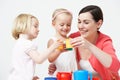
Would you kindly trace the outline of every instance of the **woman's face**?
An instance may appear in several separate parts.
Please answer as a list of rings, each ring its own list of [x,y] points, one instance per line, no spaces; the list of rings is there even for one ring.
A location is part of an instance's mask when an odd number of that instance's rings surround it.
[[[100,26],[99,22],[100,21],[96,22],[95,21],[93,18],[93,17],[90,12],[84,12],[86,13],[81,13],[78,17],[78,28],[81,35],[82,36],[85,38],[89,38],[88,39],[92,37],[92,36],[97,34],[98,29]]]

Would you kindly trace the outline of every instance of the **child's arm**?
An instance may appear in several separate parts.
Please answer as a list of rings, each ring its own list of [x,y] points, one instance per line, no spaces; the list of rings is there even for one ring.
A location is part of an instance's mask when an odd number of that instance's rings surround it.
[[[48,58],[49,62],[51,62],[55,61],[60,54],[63,50],[56,49],[54,50],[53,51],[51,55],[50,54]],[[47,44],[48,48],[49,48],[54,42],[51,38],[48,42],[48,46]],[[62,43],[62,45],[63,45],[63,44]]]
[[[64,43],[61,43],[63,42],[57,41],[55,42],[48,48],[42,53],[37,52],[39,51],[34,50],[30,50],[28,54],[33,60],[34,61],[39,64],[40,64],[47,59],[51,52],[52,53],[57,47],[58,49],[58,45],[59,46]]]

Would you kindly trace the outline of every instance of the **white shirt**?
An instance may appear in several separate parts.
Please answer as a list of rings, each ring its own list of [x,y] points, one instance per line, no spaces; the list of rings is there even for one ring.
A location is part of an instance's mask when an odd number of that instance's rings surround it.
[[[93,74],[97,74],[97,73],[93,68],[89,61],[87,60],[83,60],[81,59],[79,63],[81,68],[90,72]]]
[[[20,35],[20,38],[17,40],[16,44],[13,49],[12,60],[12,66],[8,80],[32,80],[34,74],[35,68],[35,64],[28,54],[27,54],[30,50],[35,49],[37,49],[36,45],[31,41],[24,38],[24,35]]]
[[[76,70],[77,70],[77,65],[76,61],[75,52],[74,50],[69,50],[61,53],[60,54],[54,62],[54,64],[55,64],[57,68],[56,73],[59,72],[72,72]],[[55,37],[52,37],[52,38],[54,41],[57,40]]]
[[[99,74],[97,73],[99,72],[96,72],[90,63],[89,60],[85,60],[81,59],[79,63],[81,68],[88,71],[89,72],[91,72],[93,77],[98,77],[100,79],[98,80],[102,80]]]

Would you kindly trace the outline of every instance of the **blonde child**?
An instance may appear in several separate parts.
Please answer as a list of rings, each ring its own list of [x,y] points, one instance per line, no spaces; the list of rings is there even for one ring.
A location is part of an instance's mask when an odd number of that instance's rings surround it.
[[[71,29],[72,17],[72,16],[71,12],[66,9],[60,8],[61,9],[56,9],[53,14],[52,17],[52,25],[54,28],[56,32],[54,36],[52,37],[51,38],[48,42],[48,47],[52,46],[50,45],[52,44],[58,39],[60,38],[64,41],[69,37],[67,36]],[[55,72],[72,72],[77,69],[77,66],[75,56],[74,50],[73,50],[57,49],[52,52],[54,54],[51,54],[48,58],[48,59],[50,63],[54,63],[55,64],[57,68],[56,67],[57,71]],[[50,71],[49,74],[51,74]]]
[[[28,14],[21,14],[17,16],[15,20],[14,26],[12,32],[12,36],[16,39],[16,43],[13,49],[12,61],[12,65],[10,73],[8,80],[35,80],[35,77],[34,79],[33,78],[35,70],[35,65],[36,63],[40,64],[47,59],[51,52],[63,43],[59,41],[54,42],[53,45],[44,51],[44,55],[43,53],[40,54],[37,50],[37,46],[34,44],[33,39],[34,39],[38,36],[39,30],[39,24],[38,20],[35,16]],[[38,78],[36,78],[36,80],[38,80]]]

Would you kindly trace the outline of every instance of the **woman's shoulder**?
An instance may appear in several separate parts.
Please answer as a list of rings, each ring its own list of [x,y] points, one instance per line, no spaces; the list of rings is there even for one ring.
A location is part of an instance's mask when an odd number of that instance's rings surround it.
[[[112,40],[110,36],[99,31],[99,35],[98,39],[101,40]]]
[[[111,45],[112,43],[112,39],[110,38],[111,37],[101,32],[100,31],[97,39],[96,44],[96,45],[100,47],[101,45],[101,47],[106,44],[107,44]]]
[[[80,32],[78,31],[76,32],[74,32],[69,35],[70,38],[74,38],[80,36]]]

